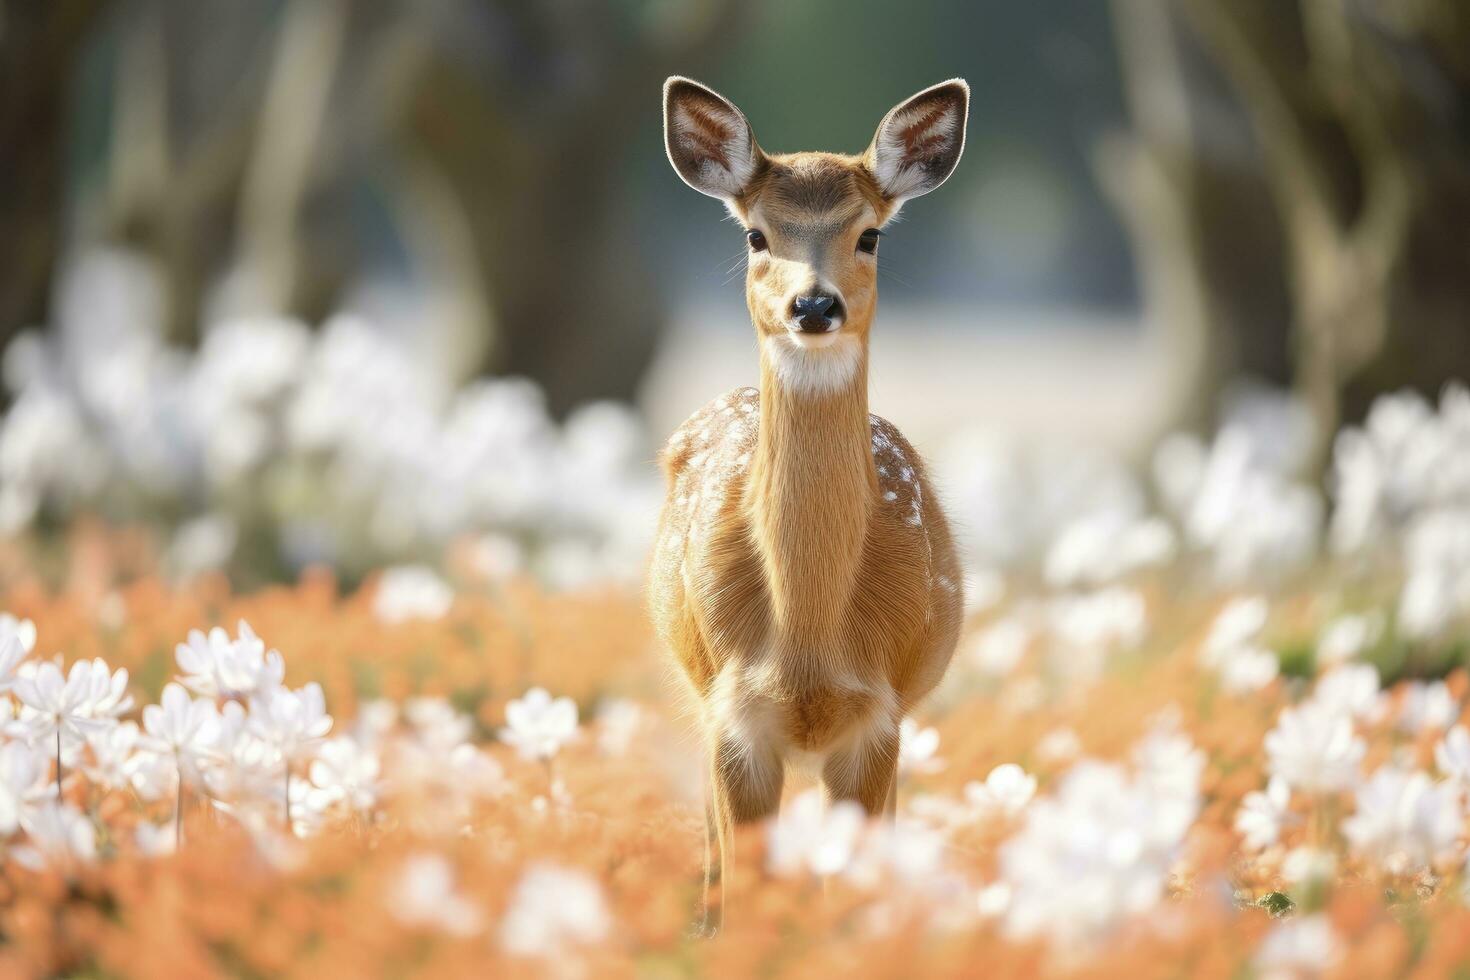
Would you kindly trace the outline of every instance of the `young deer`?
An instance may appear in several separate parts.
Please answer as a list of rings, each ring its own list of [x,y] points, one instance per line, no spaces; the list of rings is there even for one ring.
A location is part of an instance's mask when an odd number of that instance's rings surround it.
[[[961,576],[946,521],[917,454],[892,424],[867,412],[868,345],[875,306],[879,231],[907,199],[935,190],[954,170],[963,149],[969,87],[958,78],[922,91],[886,114],[869,148],[859,156],[812,152],[770,156],[760,148],[743,114],[730,101],[692,80],[673,76],[664,88],[665,143],[672,166],[691,188],[722,200],[744,227],[749,249],[745,294],[760,348],[760,387],[737,389],[705,406],[674,432],[662,456],[669,484],[652,572],[651,599],[656,624],[695,693],[710,760],[706,853],[706,923],[714,927],[710,887],[728,877],[735,824],[763,819],[778,808],[787,760],[816,756],[828,798],[857,800],[871,814],[894,813],[900,720],[938,683],[952,656],[962,614]]]

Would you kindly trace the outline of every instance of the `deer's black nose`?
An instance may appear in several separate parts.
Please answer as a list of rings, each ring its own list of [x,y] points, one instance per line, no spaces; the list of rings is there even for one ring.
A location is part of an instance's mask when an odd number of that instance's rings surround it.
[[[808,295],[795,298],[792,304],[792,316],[798,323],[803,332],[825,332],[829,329],[833,317],[841,312],[835,297],[823,295]]]

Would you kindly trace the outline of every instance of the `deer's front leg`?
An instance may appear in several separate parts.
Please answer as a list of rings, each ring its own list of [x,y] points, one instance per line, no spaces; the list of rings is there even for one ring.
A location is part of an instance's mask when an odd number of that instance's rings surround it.
[[[784,768],[777,748],[772,744],[743,737],[742,733],[729,731],[715,734],[710,751],[711,762],[706,807],[706,843],[702,933],[713,934],[721,927],[734,861],[734,835],[736,825],[760,821],[775,813],[779,807],[784,777]]]
[[[898,725],[886,719],[875,722],[867,731],[847,745],[828,756],[823,768],[823,782],[829,801],[856,800],[871,817],[881,814],[892,816],[896,799],[896,776],[899,742]]]

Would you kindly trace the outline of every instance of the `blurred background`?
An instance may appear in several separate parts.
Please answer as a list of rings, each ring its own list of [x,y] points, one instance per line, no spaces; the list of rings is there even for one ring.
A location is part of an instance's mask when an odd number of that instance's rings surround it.
[[[872,401],[937,462],[974,570],[1042,564],[1064,531],[1086,517],[1128,524],[1175,505],[1181,547],[1216,548],[1231,509],[1191,517],[1202,475],[1230,465],[1266,480],[1245,481],[1262,540],[1225,564],[1241,574],[1280,563],[1283,538],[1309,557],[1324,515],[1298,492],[1332,490],[1334,433],[1363,419],[1375,396],[1407,388],[1431,398],[1470,367],[1470,10],[1458,0],[1129,0],[880,4],[875,0],[53,0],[0,2],[0,408],[0,533],[41,541],[82,514],[151,529],[179,575],[223,567],[248,584],[326,561],[350,579],[386,562],[435,559],[452,543],[489,574],[530,570],[556,585],[638,575],[660,495],[653,453],[676,422],[728,386],[755,381],[756,360],[742,299],[744,241],[717,203],[688,192],[663,159],[658,88],[670,72],[699,77],[741,105],[767,150],[862,150],[887,108],[938,79],[966,76],[974,94],[965,160],[942,191],[912,203],[884,244]],[[1216,431],[1249,432],[1245,461],[1222,462]]]

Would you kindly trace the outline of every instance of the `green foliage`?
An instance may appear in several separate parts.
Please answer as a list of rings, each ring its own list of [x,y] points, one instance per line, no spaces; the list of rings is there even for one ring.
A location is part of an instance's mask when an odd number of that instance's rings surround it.
[[[1311,679],[1316,674],[1316,660],[1314,644],[1309,641],[1302,640],[1280,647],[1276,650],[1279,662],[1280,673],[1283,677],[1305,679]]]
[[[1256,904],[1265,911],[1273,918],[1280,918],[1288,914],[1296,907],[1291,898],[1281,891],[1273,891],[1261,897]]]

